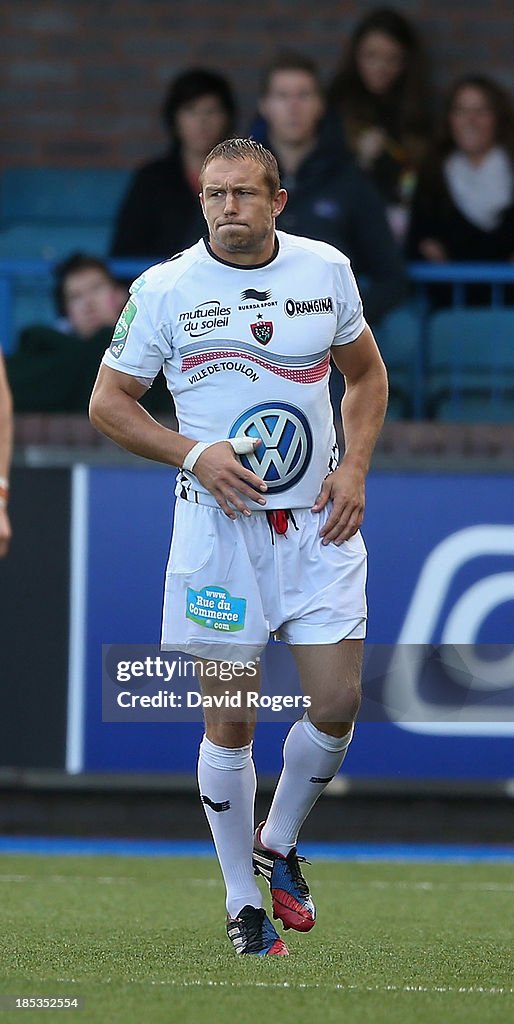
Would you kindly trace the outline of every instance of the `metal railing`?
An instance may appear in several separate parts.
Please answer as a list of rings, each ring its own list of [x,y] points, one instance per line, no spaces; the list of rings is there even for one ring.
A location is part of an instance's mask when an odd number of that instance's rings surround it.
[[[467,307],[467,287],[477,285],[489,286],[490,292],[484,303],[494,309],[502,308],[506,301],[506,290],[509,285],[514,285],[514,264],[477,262],[428,264],[416,261],[408,266],[408,274],[413,290],[412,305],[418,319],[418,337],[414,361],[413,378],[412,411],[414,419],[424,419],[427,411],[427,390],[430,317],[433,309],[430,293],[431,286],[447,285],[451,292],[451,307],[455,309]]]
[[[483,263],[429,264],[416,262],[408,265],[408,275],[412,288],[410,307],[416,317],[418,328],[417,342],[414,357],[412,393],[412,414],[414,419],[422,419],[426,413],[426,395],[428,340],[432,306],[429,290],[435,285],[447,285],[451,291],[451,305],[455,308],[466,307],[468,286],[487,285],[490,291],[488,304],[492,308],[500,308],[506,303],[506,288],[514,284],[514,264]],[[17,281],[42,279],[47,289],[51,282],[55,262],[38,259],[0,259],[0,342],[7,353],[15,348],[14,332],[16,291]],[[135,278],[154,262],[154,260],[114,259],[108,261],[111,269],[118,276],[127,280]]]

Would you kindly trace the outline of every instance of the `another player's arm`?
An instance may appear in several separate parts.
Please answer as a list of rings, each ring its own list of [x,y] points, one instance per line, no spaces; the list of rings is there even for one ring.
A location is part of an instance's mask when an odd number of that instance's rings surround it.
[[[89,412],[91,421],[96,428],[123,448],[140,456],[172,466],[181,467],[187,454],[197,442],[159,423],[139,404],[139,400],[147,389],[137,378],[102,364],[92,393]],[[265,482],[251,471],[244,468],[229,443],[222,441],[206,449],[199,457],[194,467],[194,472],[202,484],[213,494],[223,511],[232,519],[237,515],[227,502],[243,513],[250,514],[242,495],[264,504],[265,500],[260,492],[267,490]]]
[[[7,379],[3,357],[0,351],[0,557],[4,556],[7,552],[11,536],[11,528],[7,510],[9,490],[9,478],[12,449],[13,419],[11,394]]]
[[[365,502],[365,481],[374,447],[382,425],[387,407],[388,387],[385,367],[371,331],[368,326],[353,343],[332,346],[331,352],[334,362],[345,378],[346,388],[341,407],[345,445],[345,453],[339,468],[325,479],[313,509],[318,512],[331,500],[332,510],[326,523],[320,532],[324,543],[334,542],[337,546],[355,534],[363,521]]]

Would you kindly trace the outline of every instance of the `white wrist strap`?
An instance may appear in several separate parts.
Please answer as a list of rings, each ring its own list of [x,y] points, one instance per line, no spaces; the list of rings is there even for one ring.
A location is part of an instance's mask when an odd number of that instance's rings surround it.
[[[184,459],[182,466],[182,469],[187,471],[192,472],[197,461],[201,454],[209,447],[212,442],[199,442],[189,451]]]
[[[198,442],[187,454],[182,464],[182,469],[192,473],[198,459],[205,450],[214,444],[219,443],[217,440],[210,442]],[[236,455],[249,454],[253,452],[255,448],[255,439],[240,437],[233,438],[221,439],[227,441],[232,447]]]

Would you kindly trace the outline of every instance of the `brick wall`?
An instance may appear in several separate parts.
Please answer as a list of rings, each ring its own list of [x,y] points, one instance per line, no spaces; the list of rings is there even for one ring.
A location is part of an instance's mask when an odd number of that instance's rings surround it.
[[[250,4],[244,0],[206,0],[189,4],[173,0],[11,0],[0,12],[0,83],[3,116],[1,165],[80,166],[132,166],[160,150],[164,141],[157,112],[168,78],[194,63],[226,70],[239,93],[241,106],[240,129],[244,132],[251,116],[261,68],[279,47],[301,49],[319,62],[325,79],[331,76],[343,45],[358,15],[378,4],[364,0],[261,0]],[[511,0],[428,0],[399,1],[395,4],[417,22],[431,58],[435,85],[439,91],[456,75],[473,69],[493,74],[514,93],[512,42],[514,34],[514,8]]]

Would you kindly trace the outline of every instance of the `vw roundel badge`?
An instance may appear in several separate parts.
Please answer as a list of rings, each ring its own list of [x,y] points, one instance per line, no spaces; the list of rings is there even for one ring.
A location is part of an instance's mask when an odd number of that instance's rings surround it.
[[[270,493],[280,493],[295,484],[303,477],[311,458],[313,445],[311,428],[305,415],[300,409],[286,403],[278,402],[269,402],[253,406],[241,414],[231,427],[229,433],[229,437],[259,437],[263,443],[251,454],[240,456],[243,465],[263,478],[267,484]]]

